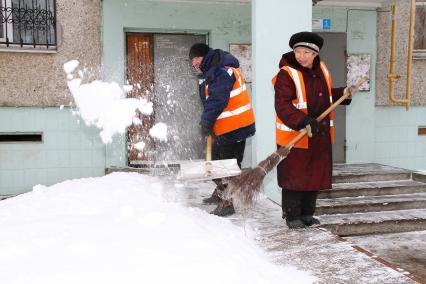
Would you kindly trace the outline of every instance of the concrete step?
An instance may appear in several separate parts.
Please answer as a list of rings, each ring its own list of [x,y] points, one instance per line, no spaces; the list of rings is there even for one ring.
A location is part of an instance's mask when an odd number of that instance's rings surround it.
[[[389,233],[415,231],[422,230],[426,230],[426,209],[413,209],[409,210],[388,211],[380,212],[356,213],[345,214],[325,215],[320,215],[321,227],[331,231],[333,233],[341,236],[358,235],[370,234]]]
[[[426,171],[419,171],[417,172],[413,172],[412,175],[412,179],[420,182],[426,183]]]
[[[426,193],[426,183],[410,180],[397,180],[395,181],[378,181],[368,182],[346,183],[341,183],[333,184],[333,188],[330,190],[324,190],[319,193],[319,198],[323,199],[328,198],[354,197],[361,196],[391,195],[399,194],[420,193]]]
[[[320,215],[329,214],[335,214],[358,213],[368,212],[389,211],[396,210],[419,209],[426,209],[426,191],[425,193],[409,194],[394,195],[358,197],[348,197],[329,199],[318,199],[317,204],[316,214]]]
[[[333,183],[343,183],[366,182],[379,181],[400,180],[404,180],[411,179],[411,171],[399,168],[392,167],[378,164],[369,163],[365,164],[333,164]]]

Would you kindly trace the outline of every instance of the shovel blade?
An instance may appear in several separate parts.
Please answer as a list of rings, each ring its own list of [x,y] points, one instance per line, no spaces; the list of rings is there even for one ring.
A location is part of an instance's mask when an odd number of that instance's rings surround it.
[[[198,181],[209,180],[228,177],[235,176],[241,174],[241,170],[238,165],[236,159],[227,159],[223,160],[205,161],[198,162],[194,162],[182,163],[180,166],[180,170],[176,178],[180,181]]]

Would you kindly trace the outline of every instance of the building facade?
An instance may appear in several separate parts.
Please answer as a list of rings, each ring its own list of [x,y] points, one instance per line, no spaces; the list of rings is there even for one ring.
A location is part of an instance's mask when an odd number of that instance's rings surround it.
[[[100,1],[28,0],[1,1],[0,12],[0,143],[0,195],[13,195],[29,191],[35,184],[45,184],[50,185],[68,179],[88,176],[103,175],[105,167],[105,146],[101,143],[97,130],[83,125],[71,112],[73,101],[68,92],[66,76],[63,69],[63,64],[72,59],[78,59],[81,65],[91,69],[100,79],[101,50]]]
[[[390,7],[383,1],[321,1],[315,6],[308,0],[287,2],[279,0],[257,1],[112,1],[57,1],[56,3],[56,45],[45,50],[31,50],[24,53],[3,45],[0,55],[0,106],[0,134],[42,134],[42,141],[31,142],[7,141],[0,143],[0,195],[14,194],[28,191],[36,183],[49,184],[72,178],[102,175],[107,167],[137,165],[146,162],[173,161],[190,157],[202,158],[203,144],[198,138],[197,114],[200,110],[195,78],[190,70],[187,52],[191,43],[203,41],[215,48],[228,50],[232,47],[252,49],[250,90],[256,117],[257,135],[249,140],[243,165],[247,167],[255,165],[275,150],[273,90],[270,80],[278,71],[278,64],[281,54],[289,50],[288,40],[292,33],[312,29],[325,37],[327,50],[334,50],[332,54],[322,53],[329,63],[337,84],[346,85],[347,56],[369,55],[370,88],[356,95],[352,103],[339,117],[340,141],[336,148],[341,150],[338,161],[348,163],[379,163],[416,170],[426,168],[426,138],[421,129],[426,125],[425,84],[422,80],[422,71],[426,66],[426,61],[419,59],[413,60],[412,91],[412,106],[407,112],[405,107],[389,103],[387,83],[390,45]],[[132,143],[143,137],[149,139],[146,128],[131,128],[126,135],[115,136],[113,143],[105,145],[100,142],[97,129],[87,127],[71,114],[69,106],[71,102],[62,65],[70,59],[78,59],[81,65],[100,72],[101,79],[137,86],[129,96],[150,98],[154,103],[154,116],[141,118],[147,126],[162,120],[171,126],[172,135],[167,144],[150,141],[145,152],[135,151]],[[407,26],[405,19],[409,8],[408,1],[399,1],[398,28],[397,66],[404,74]],[[265,181],[265,191],[273,200],[281,200],[275,177],[272,173]],[[396,96],[401,97],[404,91],[403,82],[397,82]],[[193,148],[181,142],[192,138]],[[175,100],[179,108],[166,106]],[[187,121],[181,113],[193,113]],[[282,25],[277,26],[277,18],[283,19]],[[292,11],[283,18],[282,11]]]

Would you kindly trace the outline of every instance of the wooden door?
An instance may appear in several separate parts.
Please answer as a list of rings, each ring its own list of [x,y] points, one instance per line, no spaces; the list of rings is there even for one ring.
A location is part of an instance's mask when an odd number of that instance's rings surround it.
[[[131,33],[126,33],[127,47],[127,76],[128,84],[133,85],[133,90],[128,93],[128,98],[144,98],[152,102],[154,97],[153,92],[154,79],[153,64],[153,34]],[[145,161],[152,160],[152,157],[155,152],[155,141],[149,136],[149,129],[154,125],[155,117],[155,112],[149,116],[138,113],[138,118],[142,121],[142,125],[131,125],[128,129],[127,137],[128,145],[128,156],[129,164],[132,164],[132,161]],[[145,143],[145,148],[141,151],[135,148],[135,144],[141,141]]]

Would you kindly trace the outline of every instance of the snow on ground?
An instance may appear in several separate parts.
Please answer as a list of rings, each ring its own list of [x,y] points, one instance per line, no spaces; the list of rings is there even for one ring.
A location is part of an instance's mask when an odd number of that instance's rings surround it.
[[[104,177],[71,180],[48,187],[39,185],[31,192],[0,202],[0,275],[1,283],[15,284],[84,283],[234,283],[312,283],[315,279],[306,272],[297,271],[294,267],[275,265],[256,244],[253,231],[232,224],[230,220],[211,215],[200,209],[185,206],[179,202],[178,189],[163,185],[158,178],[132,173],[114,173]]]

